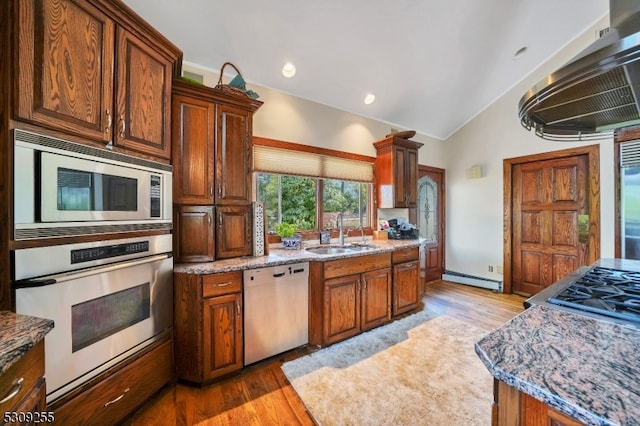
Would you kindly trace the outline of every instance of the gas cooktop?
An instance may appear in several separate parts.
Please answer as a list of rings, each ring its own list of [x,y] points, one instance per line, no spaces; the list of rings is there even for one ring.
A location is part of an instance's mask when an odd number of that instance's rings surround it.
[[[620,259],[601,259],[590,266],[583,266],[525,301],[524,306],[538,305],[552,307],[603,320],[631,326],[640,329],[640,261]]]
[[[600,267],[594,267],[580,277],[559,293],[548,299],[548,303],[567,306],[582,310],[632,321],[640,323],[640,272],[629,271]]]

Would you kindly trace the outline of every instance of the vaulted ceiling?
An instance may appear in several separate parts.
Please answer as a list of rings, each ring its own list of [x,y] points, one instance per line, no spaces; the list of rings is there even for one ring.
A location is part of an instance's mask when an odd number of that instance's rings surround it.
[[[398,129],[411,129],[439,139],[445,139],[493,102],[574,38],[608,13],[608,0],[261,0],[123,0],[183,51],[185,61],[215,70],[228,61],[234,63],[248,82],[273,89],[387,123]],[[280,71],[286,62],[294,63],[298,74],[287,80]],[[367,93],[375,93],[376,101],[366,106],[363,101]],[[524,55],[515,58],[516,52],[526,46]]]

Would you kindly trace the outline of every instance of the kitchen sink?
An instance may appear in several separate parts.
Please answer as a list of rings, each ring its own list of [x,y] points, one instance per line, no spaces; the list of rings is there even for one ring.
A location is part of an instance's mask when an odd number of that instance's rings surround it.
[[[352,247],[316,247],[314,248],[307,248],[306,251],[316,254],[321,254],[319,255],[328,254],[333,254],[350,253],[354,251]]]
[[[352,244],[340,246],[334,246],[314,247],[306,248],[306,250],[312,253],[321,255],[326,254],[337,254],[358,252],[362,251],[369,250],[376,248],[376,245],[357,243],[352,243]]]

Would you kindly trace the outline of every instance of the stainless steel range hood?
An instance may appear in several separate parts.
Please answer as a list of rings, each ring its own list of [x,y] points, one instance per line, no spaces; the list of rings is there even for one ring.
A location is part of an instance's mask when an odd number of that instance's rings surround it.
[[[640,124],[640,0],[610,0],[610,31],[599,39],[560,69],[547,77],[527,92],[519,101],[519,115],[522,125],[544,139],[567,141],[603,139],[609,137],[614,129]]]

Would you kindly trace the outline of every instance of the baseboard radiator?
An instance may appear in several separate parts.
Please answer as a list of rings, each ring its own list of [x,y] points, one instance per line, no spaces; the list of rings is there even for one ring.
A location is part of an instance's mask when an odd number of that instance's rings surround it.
[[[452,271],[445,270],[442,276],[442,280],[480,287],[502,292],[503,288],[503,282],[499,281]]]

